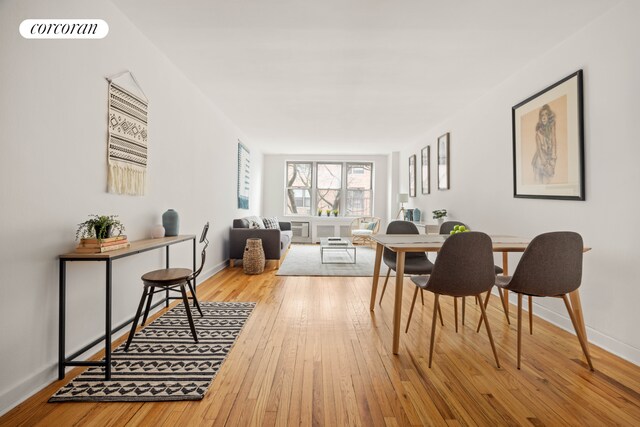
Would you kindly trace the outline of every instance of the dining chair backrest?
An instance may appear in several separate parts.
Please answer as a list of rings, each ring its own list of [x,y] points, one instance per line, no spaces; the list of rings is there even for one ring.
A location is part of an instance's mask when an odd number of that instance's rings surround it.
[[[209,222],[207,222],[204,227],[199,240],[200,243],[206,243],[202,250],[201,255],[201,262],[200,266],[198,270],[194,271],[190,277],[190,280],[196,278],[200,274],[203,269],[206,259],[206,252],[209,242],[207,236],[209,229]]]
[[[386,234],[420,234],[420,233],[417,227],[413,222],[398,220],[390,222],[387,227]],[[396,253],[385,247],[383,254],[383,260],[394,264],[396,260]],[[407,252],[404,259],[427,259],[426,253],[422,252]]]
[[[466,232],[448,236],[438,254],[431,274],[428,280],[428,289],[438,294],[454,296],[467,296],[476,295],[488,291],[493,287],[495,280],[492,245],[491,239],[487,234],[480,232]]]
[[[456,225],[463,225],[467,227],[464,223],[457,221],[446,221],[441,224],[439,231],[439,234],[449,234],[453,230]]]
[[[581,284],[583,256],[583,240],[579,233],[563,231],[545,233],[535,237],[527,247],[520,260],[507,289],[529,295],[538,296],[558,296],[570,293],[578,288]]]

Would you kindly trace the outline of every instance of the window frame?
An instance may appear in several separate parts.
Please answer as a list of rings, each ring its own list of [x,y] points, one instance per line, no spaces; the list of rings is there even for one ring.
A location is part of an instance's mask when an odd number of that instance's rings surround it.
[[[308,216],[312,215],[312,210],[314,202],[314,197],[313,190],[315,182],[315,178],[314,173],[315,167],[314,162],[308,161],[286,161],[285,164],[285,185],[284,210],[285,216]],[[310,199],[309,214],[302,213],[298,213],[288,212],[289,208],[288,201],[288,195],[290,190],[300,190],[298,189],[308,190]],[[306,164],[310,165],[310,182],[308,187],[300,186],[288,186],[288,172],[290,164]]]

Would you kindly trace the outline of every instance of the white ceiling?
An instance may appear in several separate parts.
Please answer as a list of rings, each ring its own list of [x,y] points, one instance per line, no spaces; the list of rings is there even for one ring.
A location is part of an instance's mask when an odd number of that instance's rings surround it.
[[[416,140],[450,115],[481,96],[510,75],[578,30],[616,4],[619,0],[493,0],[421,1],[359,0],[235,0],[113,0],[140,30],[170,58],[260,149],[267,153],[388,153]]]

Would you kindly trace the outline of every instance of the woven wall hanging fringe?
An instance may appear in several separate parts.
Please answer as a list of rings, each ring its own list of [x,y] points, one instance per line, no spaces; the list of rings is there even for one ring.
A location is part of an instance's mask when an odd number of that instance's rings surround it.
[[[148,101],[144,98],[144,93],[131,73],[125,72],[108,79],[109,83],[108,131],[108,181],[107,190],[111,193],[133,195],[144,195],[146,191],[148,137],[147,130]],[[118,84],[114,80],[123,78],[128,77],[129,83],[125,89],[124,79],[122,84]],[[134,94],[130,89],[131,85],[139,90],[140,94]]]

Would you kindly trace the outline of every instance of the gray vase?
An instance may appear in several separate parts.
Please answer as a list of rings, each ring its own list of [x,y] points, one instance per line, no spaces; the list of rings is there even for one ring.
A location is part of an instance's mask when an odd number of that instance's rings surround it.
[[[413,220],[416,222],[420,222],[421,220],[421,211],[417,208],[416,207],[413,211]]]
[[[179,216],[177,212],[172,209],[168,209],[162,216],[162,224],[165,229],[165,236],[177,236],[179,233]]]

